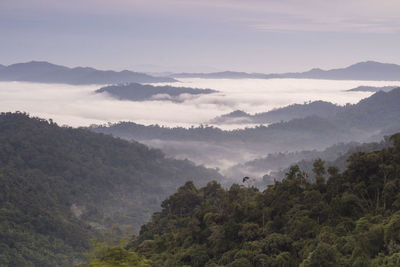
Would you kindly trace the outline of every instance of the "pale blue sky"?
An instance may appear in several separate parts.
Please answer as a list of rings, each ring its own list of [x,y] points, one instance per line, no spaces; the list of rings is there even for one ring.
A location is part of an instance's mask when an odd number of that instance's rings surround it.
[[[33,60],[44,60],[68,66],[91,66],[103,69],[129,69],[143,71],[201,71],[230,70],[254,72],[278,72],[306,70],[313,67],[330,68],[346,66],[359,61],[372,60],[400,64],[400,0],[338,0],[334,1],[312,0],[245,0],[111,0],[0,0],[0,65]]]

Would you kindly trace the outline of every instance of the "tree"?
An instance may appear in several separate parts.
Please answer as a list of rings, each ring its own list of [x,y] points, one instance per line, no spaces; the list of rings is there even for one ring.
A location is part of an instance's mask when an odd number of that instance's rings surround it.
[[[319,158],[320,159],[315,160],[313,164],[313,172],[314,172],[317,185],[321,187],[321,186],[325,184],[325,179],[324,175],[326,174],[325,166],[324,168],[325,161]]]
[[[319,243],[315,250],[311,253],[310,254],[308,258],[304,260],[302,264],[299,266],[304,267],[322,267],[320,266],[328,267],[332,266],[333,267],[338,266],[337,251],[331,246],[327,244],[322,242],[323,243]]]

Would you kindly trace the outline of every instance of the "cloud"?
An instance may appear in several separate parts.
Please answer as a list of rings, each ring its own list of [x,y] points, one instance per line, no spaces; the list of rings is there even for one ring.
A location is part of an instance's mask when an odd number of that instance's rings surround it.
[[[322,100],[331,101],[339,104],[354,103],[371,94],[363,92],[343,92],[343,90],[353,88],[361,85],[382,86],[395,84],[395,82],[342,81],[281,79],[261,80],[255,79],[233,80],[224,79],[220,80],[206,79],[184,79],[177,86],[214,89],[221,92],[197,97],[181,96],[182,102],[160,101],[155,100],[142,102],[124,101],[118,101],[104,94],[97,94],[93,93],[99,86],[80,86],[15,82],[0,82],[0,111],[24,111],[36,116],[53,119],[61,125],[65,124],[73,126],[87,126],[91,124],[103,124],[108,122],[131,121],[146,125],[155,124],[170,126],[182,126],[187,127],[204,123],[217,116],[239,109],[250,113],[263,112],[275,108],[295,103],[301,103],[311,100]]]
[[[2,47],[9,52],[3,55],[1,64],[8,64],[35,59],[50,61],[69,66],[83,65],[106,69],[122,69],[126,68],[135,70],[135,66],[148,71],[167,71],[175,66],[174,71],[208,71],[212,69],[262,72],[283,71],[299,71],[305,68],[318,67],[336,67],[358,61],[370,59],[379,61],[398,62],[400,57],[397,52],[400,24],[397,13],[400,8],[400,0],[337,0],[333,1],[311,0],[201,0],[72,0],[68,1],[48,0],[0,0],[0,33],[2,37]],[[144,64],[149,64],[154,66],[140,67]],[[325,35],[325,31],[336,34]],[[376,33],[382,34],[377,39]]]
[[[385,0],[381,1],[371,0],[354,0],[320,1],[316,0],[304,1],[289,0],[271,1],[261,1],[257,0],[243,1],[236,1],[222,0],[215,3],[213,8],[225,8],[240,11],[239,16],[232,19],[240,20],[244,22],[247,20],[248,25],[258,30],[272,32],[339,32],[392,34],[400,31],[400,21],[397,13],[400,8],[400,1],[394,0]],[[211,7],[213,3],[206,1]]]
[[[238,0],[150,0],[74,0],[66,1],[44,0],[2,0],[0,4],[0,14],[11,16],[27,15],[39,17],[44,14],[61,13],[68,14],[122,16],[128,17],[133,15],[140,16],[144,14],[162,14],[177,17],[208,19],[212,18],[222,21],[258,21],[257,25],[249,24],[257,29],[279,31],[323,31],[378,32],[389,33],[396,32],[400,29],[398,14],[400,7],[400,1],[396,0],[341,0],[331,1],[309,0],[305,1],[299,0],[250,0],[246,1]]]
[[[272,32],[331,32],[354,33],[369,33],[388,34],[392,34],[396,33],[400,31],[400,23],[393,21],[378,20],[362,21],[341,20],[335,19],[337,20],[313,21],[300,21],[296,23],[289,23],[285,22],[279,23],[272,23],[256,24],[252,26],[257,30]]]

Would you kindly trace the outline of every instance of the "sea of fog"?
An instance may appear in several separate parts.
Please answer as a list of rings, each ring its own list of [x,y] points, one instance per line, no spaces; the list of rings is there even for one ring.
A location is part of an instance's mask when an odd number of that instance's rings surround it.
[[[51,118],[60,125],[79,126],[87,126],[93,124],[104,124],[109,122],[130,121],[147,125],[153,124],[188,127],[194,125],[205,124],[214,117],[239,109],[249,113],[263,112],[291,104],[317,100],[323,100],[342,105],[356,102],[373,94],[368,92],[347,92],[345,91],[362,85],[371,86],[378,86],[399,85],[399,82],[381,81],[349,81],[298,79],[180,79],[179,83],[171,83],[167,85],[200,88],[218,89],[219,93],[197,96],[182,96],[185,101],[181,103],[162,101],[151,101],[137,102],[116,100],[106,95],[93,93],[102,86],[97,85],[83,86],[77,86],[61,84],[49,84],[18,82],[0,82],[0,111],[23,111],[32,115],[48,119]],[[253,126],[251,125],[222,125],[221,127],[227,129]]]

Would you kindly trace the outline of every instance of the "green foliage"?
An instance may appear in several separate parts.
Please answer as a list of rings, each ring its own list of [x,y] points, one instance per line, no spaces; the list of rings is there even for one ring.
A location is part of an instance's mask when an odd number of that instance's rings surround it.
[[[126,241],[122,239],[118,240],[119,238],[115,236],[113,232],[107,233],[105,240],[103,241],[97,240],[93,240],[94,245],[90,251],[86,253],[88,259],[89,259],[87,263],[82,263],[75,266],[77,267],[117,267],[132,266],[143,267],[150,266],[150,261],[147,260],[142,256],[137,253],[126,248]]]
[[[88,265],[90,267],[119,267],[130,266],[143,267],[150,266],[149,261],[140,256],[136,253],[125,249],[122,247],[113,247],[106,250],[103,256],[98,259],[91,260]]]
[[[316,181],[312,183],[298,166],[293,166],[287,171],[285,179],[270,186],[263,193],[252,187],[233,185],[228,190],[213,182],[202,188],[196,188],[190,183],[185,184],[173,195],[163,202],[162,211],[154,214],[152,220],[142,227],[140,234],[129,246],[152,261],[155,266],[205,266],[398,266],[400,261],[400,216],[397,210],[397,189],[400,182],[400,151],[396,145],[386,149],[365,153],[355,153],[349,159],[347,169],[341,174],[337,168],[330,167],[326,169],[322,160],[315,161],[314,170]]]
[[[150,218],[151,213],[158,209],[162,199],[174,192],[179,185],[191,180],[199,184],[221,177],[216,171],[199,167],[188,161],[182,161],[165,158],[159,150],[154,150],[135,142],[129,142],[101,134],[97,134],[84,129],[75,129],[58,126],[52,122],[30,117],[20,113],[2,113],[0,117],[0,266],[70,266],[83,260],[81,254],[90,247],[89,240],[94,237],[99,237],[100,233],[117,225],[121,233],[133,227],[137,229]],[[129,259],[132,254],[126,254]]]
[[[299,266],[306,267],[315,267],[324,266],[328,267],[332,266],[333,267],[338,265],[337,253],[334,247],[331,246],[325,243],[320,243],[313,252],[311,252],[308,258],[304,260],[302,264]]]

